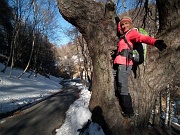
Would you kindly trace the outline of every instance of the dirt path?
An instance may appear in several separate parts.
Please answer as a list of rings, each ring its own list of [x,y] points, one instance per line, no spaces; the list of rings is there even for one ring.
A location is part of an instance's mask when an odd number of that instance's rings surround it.
[[[8,118],[5,122],[0,125],[0,135],[53,135],[56,128],[60,127],[63,123],[65,119],[66,114],[65,114],[69,107],[75,100],[79,98],[79,94],[80,90],[77,87],[73,86],[66,85],[66,86],[62,88],[62,92],[61,92],[34,106],[30,108],[18,113],[14,116],[10,118]]]

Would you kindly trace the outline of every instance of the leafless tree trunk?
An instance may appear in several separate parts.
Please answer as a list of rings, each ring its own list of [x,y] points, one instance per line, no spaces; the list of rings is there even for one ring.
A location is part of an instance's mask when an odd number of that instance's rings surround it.
[[[35,42],[35,38],[34,31],[33,29],[33,39],[31,52],[29,60],[25,69],[24,70],[18,77],[19,78],[26,72],[30,64],[32,57],[34,49]]]
[[[18,41],[17,40],[19,37],[19,33],[20,29],[18,28],[20,28],[20,24],[19,19],[17,13],[15,16],[15,22],[16,20],[15,25],[15,33],[14,38],[12,42],[12,49],[11,64],[9,77],[11,77],[12,73],[12,71],[14,67],[15,61],[16,63],[15,53],[17,50],[17,45]]]
[[[35,73],[35,77],[37,77],[37,66],[36,68],[37,60],[39,55],[40,45],[41,43],[42,41],[42,37],[37,37],[38,41],[39,39],[41,42],[40,42],[38,43],[37,41],[37,48],[34,54],[34,64],[31,72],[28,77],[29,79],[34,71]]]
[[[11,42],[11,47],[10,54],[8,58],[8,62],[7,63],[2,71],[3,72],[5,72],[6,69],[9,64],[11,64],[9,77],[11,77],[13,68],[14,68],[15,63],[17,59],[18,54],[17,54],[19,50],[16,48],[18,48],[18,44],[20,44],[18,40],[19,39],[19,35],[21,31],[22,16],[22,12],[21,8],[22,8],[20,3],[19,0],[15,0],[14,3],[15,4],[13,8],[15,9],[14,16],[14,21],[15,21],[14,23],[13,34]]]
[[[177,74],[180,71],[178,55],[180,56],[179,49],[174,49],[179,47],[180,38],[176,35],[175,39],[171,38],[167,43],[167,35],[158,38],[164,38],[169,48],[165,51],[161,53],[157,49],[153,48],[149,50],[148,58],[148,62],[145,68],[145,70],[140,70],[140,77],[135,80],[132,74],[129,79],[129,87],[133,100],[135,110],[139,115],[134,119],[126,119],[122,117],[119,104],[114,92],[113,78],[112,71],[112,67],[110,55],[110,51],[117,45],[116,29],[116,25],[114,21],[115,13],[115,8],[113,2],[109,0],[107,3],[97,2],[90,0],[57,0],[60,12],[65,19],[75,26],[76,26],[83,36],[87,43],[93,67],[93,73],[92,94],[89,107],[92,113],[92,120],[100,124],[104,131],[108,135],[116,135],[145,134],[145,129],[146,129],[150,114],[154,104],[156,98],[161,89],[165,89],[167,83],[179,77]],[[173,8],[173,3],[177,3],[178,0],[174,0],[172,1],[168,0],[171,4],[169,6],[166,2],[166,6],[172,12],[174,16],[178,17],[180,12],[178,12],[180,8]],[[169,51],[170,46],[173,42],[173,51],[177,53],[172,53],[172,51]],[[166,29],[164,29],[164,33],[170,35],[173,33],[167,33]],[[174,18],[167,17],[173,22]],[[179,30],[179,26],[175,28]],[[139,68],[143,69],[143,65]],[[165,0],[161,0],[162,3]]]
[[[17,20],[19,20],[16,18],[18,18],[16,13],[15,15],[15,23],[14,28],[13,35],[11,43],[10,54],[8,58],[8,60],[4,68],[1,72],[5,72],[6,68],[7,68],[10,61],[11,61],[11,66],[10,70],[11,68],[10,72],[9,77],[11,77],[13,66],[14,68],[14,60],[15,58],[14,57],[15,45],[17,41],[17,39],[19,32],[19,28],[18,30],[19,24]]]
[[[15,36],[15,38],[13,42],[12,51],[12,53],[11,64],[9,77],[11,77],[13,68],[14,68],[15,58],[15,49],[16,43],[17,39],[16,41],[18,35],[18,31]]]
[[[32,47],[30,57],[26,67],[24,70],[18,77],[19,78],[26,72],[30,64],[33,54],[35,43],[35,38],[36,40],[35,34],[35,30],[36,26],[35,28],[36,24],[36,12],[37,14],[36,9],[36,0],[33,0],[32,4],[33,2],[33,11],[34,15],[33,24],[33,34]]]

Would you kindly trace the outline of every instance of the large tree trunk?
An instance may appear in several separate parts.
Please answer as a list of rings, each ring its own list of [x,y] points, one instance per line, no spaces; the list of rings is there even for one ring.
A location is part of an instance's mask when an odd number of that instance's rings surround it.
[[[130,135],[131,133],[138,134],[142,133],[144,128],[147,127],[148,120],[155,101],[155,99],[160,90],[164,89],[168,83],[174,79],[178,79],[177,74],[179,71],[179,66],[178,68],[179,61],[178,57],[179,45],[176,41],[179,42],[178,36],[175,41],[173,38],[171,41],[174,41],[174,45],[178,49],[174,49],[175,53],[171,53],[169,50],[170,47],[165,51],[161,53],[155,48],[150,49],[149,52],[147,64],[146,66],[141,66],[141,71],[139,79],[134,79],[133,75],[130,76],[129,86],[131,95],[132,95],[135,110],[139,115],[134,119],[126,119],[122,117],[119,104],[117,98],[115,97],[113,81],[111,58],[110,57],[110,50],[117,45],[116,29],[116,25],[114,20],[115,14],[115,9],[113,3],[97,3],[92,0],[57,0],[60,12],[64,18],[79,29],[85,39],[87,43],[91,58],[92,58],[93,69],[93,73],[92,94],[89,107],[92,113],[92,120],[97,123],[101,125],[106,135]],[[174,13],[178,15],[178,12]],[[169,47],[172,44],[168,44]]]
[[[180,1],[178,0],[156,0],[160,21],[159,19],[160,25],[160,29],[159,27],[160,32],[163,31],[167,30],[172,31],[170,30],[177,29],[179,26],[180,28],[180,18],[179,20],[180,12]]]

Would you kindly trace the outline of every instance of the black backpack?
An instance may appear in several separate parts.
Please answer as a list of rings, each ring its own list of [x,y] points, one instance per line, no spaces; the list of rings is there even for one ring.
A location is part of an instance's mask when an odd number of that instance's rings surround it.
[[[127,44],[131,51],[130,50],[129,58],[132,59],[133,63],[132,69],[134,74],[134,78],[138,77],[137,76],[137,72],[136,74],[137,69],[140,64],[144,63],[145,59],[146,59],[147,45],[143,43],[135,42],[137,43],[133,44],[133,49],[127,41],[126,37],[124,35],[124,40],[126,44]],[[148,35],[148,33],[143,29],[142,28],[138,28],[138,31],[143,34],[146,35]]]
[[[133,46],[133,52],[135,53],[134,57],[131,58],[133,58],[132,61],[133,61],[132,70],[134,74],[134,78],[137,78],[137,69],[139,65],[143,63],[145,59],[144,56],[144,50],[142,44],[143,43],[135,43]]]
[[[133,49],[127,41],[126,37],[124,37],[124,40],[126,44],[127,44],[130,49],[129,56],[128,56],[133,62],[133,66],[134,64],[138,65],[142,64],[144,61],[144,51],[142,43],[138,43],[138,42],[134,44],[133,45]]]

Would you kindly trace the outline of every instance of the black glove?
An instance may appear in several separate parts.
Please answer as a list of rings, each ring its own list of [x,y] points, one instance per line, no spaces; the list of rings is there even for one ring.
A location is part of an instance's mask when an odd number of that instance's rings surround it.
[[[156,40],[154,44],[156,48],[157,47],[160,51],[164,51],[162,50],[166,49],[167,45],[165,44],[163,40]]]
[[[116,23],[118,24],[120,21],[119,17],[117,15],[115,18]]]

